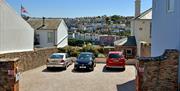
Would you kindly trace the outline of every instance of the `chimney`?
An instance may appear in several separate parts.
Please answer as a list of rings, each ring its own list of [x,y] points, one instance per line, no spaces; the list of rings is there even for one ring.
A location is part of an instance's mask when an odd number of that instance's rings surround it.
[[[135,0],[135,17],[139,16],[141,13],[141,0]]]
[[[44,28],[45,24],[45,17],[43,17],[43,23],[42,25]]]

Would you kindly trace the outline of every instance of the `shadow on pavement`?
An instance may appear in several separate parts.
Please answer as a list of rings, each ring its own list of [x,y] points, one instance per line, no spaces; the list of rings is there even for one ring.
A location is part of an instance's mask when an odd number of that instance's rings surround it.
[[[92,72],[92,71],[84,69],[74,70],[73,68],[72,71],[74,73],[87,73]]]
[[[104,65],[102,72],[108,72],[106,73],[110,72],[108,73],[115,72],[124,72],[125,70],[126,69],[114,68],[109,68],[107,69]]]
[[[135,91],[135,80],[132,80],[128,82],[123,84],[117,85],[117,91]]]
[[[43,72],[61,72],[66,71],[62,68],[54,68],[48,69],[46,68],[41,71]]]

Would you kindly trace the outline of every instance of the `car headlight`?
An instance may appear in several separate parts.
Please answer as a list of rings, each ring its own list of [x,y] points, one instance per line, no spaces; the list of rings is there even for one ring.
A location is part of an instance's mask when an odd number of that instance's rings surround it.
[[[92,65],[92,61],[88,63],[88,65]]]

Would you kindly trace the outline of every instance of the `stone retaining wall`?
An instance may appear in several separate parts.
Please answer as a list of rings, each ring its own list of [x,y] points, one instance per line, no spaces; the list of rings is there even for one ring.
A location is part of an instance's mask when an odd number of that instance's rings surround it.
[[[49,55],[55,52],[58,52],[58,49],[56,48],[48,48],[44,49],[37,49],[34,51],[24,52],[12,53],[4,54],[0,54],[0,59],[9,58],[19,58],[20,61],[18,62],[19,66],[19,68],[21,71],[25,71],[41,66],[45,64],[47,59]]]
[[[153,58],[153,57],[140,58],[138,59],[139,61],[136,66],[137,66],[138,73],[137,82],[136,80],[137,84],[138,82],[136,91],[178,91],[178,68],[179,54],[177,50],[166,50],[164,54],[162,56],[156,57]]]

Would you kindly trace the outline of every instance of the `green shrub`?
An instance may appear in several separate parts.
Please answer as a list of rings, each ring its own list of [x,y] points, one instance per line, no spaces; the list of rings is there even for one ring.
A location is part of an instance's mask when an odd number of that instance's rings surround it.
[[[104,53],[104,49],[100,47],[96,48],[97,47],[93,47],[93,44],[92,46],[89,42],[88,44],[84,44],[82,48],[82,49],[79,47],[68,46],[63,48],[59,48],[59,52],[63,53],[67,53],[71,56],[76,57],[81,53],[79,52],[90,52],[94,53],[94,54],[97,58],[98,56],[102,57]],[[100,54],[102,55],[99,55]]]

